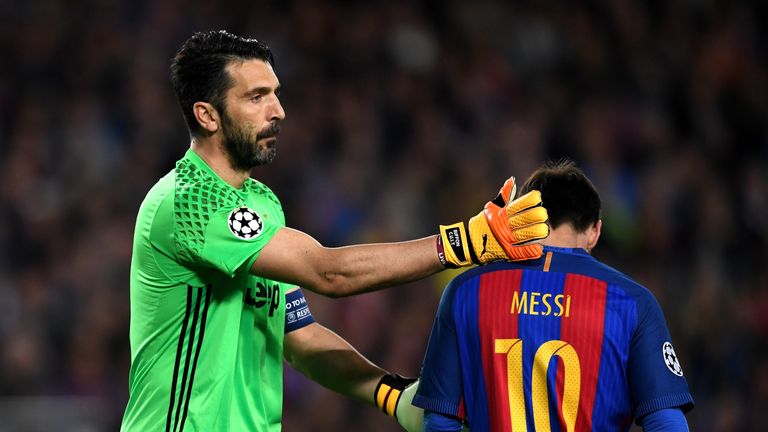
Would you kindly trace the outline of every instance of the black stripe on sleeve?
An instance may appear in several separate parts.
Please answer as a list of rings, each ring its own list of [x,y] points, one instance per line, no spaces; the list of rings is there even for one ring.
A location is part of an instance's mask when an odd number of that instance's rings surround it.
[[[192,390],[196,367],[198,363],[199,356],[203,342],[204,335],[206,324],[206,320],[211,298],[211,288],[210,285],[204,288],[205,292],[205,302],[201,318],[201,322],[199,330],[198,343],[195,352],[194,360],[192,364],[192,369],[190,375],[189,389],[187,393],[185,402],[179,432],[183,431],[184,426],[188,411],[191,392]]]
[[[192,287],[188,286],[187,291],[186,310],[179,336],[172,380],[170,395],[170,401],[167,415],[166,432],[170,432],[171,421],[175,398],[177,380],[181,357],[191,308]]]
[[[176,409],[174,424],[174,432],[176,432],[180,418],[182,403],[185,394],[187,377],[189,370],[192,352],[194,345],[195,335],[202,295],[202,289],[198,287],[197,292],[197,300],[196,298],[194,313],[189,333],[189,342],[187,346],[185,362],[182,378],[181,386],[179,394],[179,400]],[[189,287],[190,291],[193,287]]]

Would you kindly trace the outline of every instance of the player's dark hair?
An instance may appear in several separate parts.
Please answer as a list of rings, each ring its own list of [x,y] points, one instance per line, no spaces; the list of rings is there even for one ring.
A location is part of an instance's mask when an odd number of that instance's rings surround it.
[[[183,44],[173,59],[170,69],[172,84],[191,135],[196,137],[202,130],[194,115],[193,104],[201,101],[210,103],[222,114],[225,110],[225,92],[234,84],[226,69],[231,62],[257,59],[265,61],[274,67],[274,59],[270,48],[264,43],[255,39],[248,39],[234,35],[223,30],[196,33]]]
[[[539,190],[542,195],[542,202],[548,213],[550,226],[554,229],[565,223],[570,223],[576,231],[581,232],[585,231],[601,218],[601,201],[598,191],[592,183],[573,161],[565,159],[555,162],[551,161],[546,163],[536,170],[525,182],[520,191],[520,196],[532,190]]]

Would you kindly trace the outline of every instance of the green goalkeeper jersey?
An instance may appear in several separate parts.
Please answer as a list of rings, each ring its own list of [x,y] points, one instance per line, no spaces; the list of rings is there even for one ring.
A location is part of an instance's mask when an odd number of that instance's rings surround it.
[[[281,205],[270,189],[250,178],[240,190],[224,182],[194,151],[189,150],[172,171],[151,189],[140,208],[135,231],[130,280],[131,315],[130,328],[131,362],[129,382],[130,396],[122,424],[122,431],[275,431],[281,428],[282,402],[282,372],[286,290],[290,287],[275,281],[249,275],[248,270],[264,246],[285,223]]]

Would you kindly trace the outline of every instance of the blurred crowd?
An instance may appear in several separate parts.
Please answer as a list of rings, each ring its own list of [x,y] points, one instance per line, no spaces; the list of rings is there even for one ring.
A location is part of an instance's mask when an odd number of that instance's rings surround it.
[[[134,219],[145,192],[187,150],[189,139],[167,76],[171,56],[192,32],[220,28],[266,41],[274,50],[286,116],[275,162],[252,173],[274,190],[284,205],[288,225],[308,232],[326,245],[403,240],[435,234],[437,225],[470,218],[512,173],[522,180],[545,159],[573,158],[602,191],[604,228],[595,256],[635,278],[655,294],[665,312],[677,351],[697,405],[687,417],[693,431],[768,430],[768,301],[768,32],[768,2],[702,0],[508,1],[244,1],[9,0],[0,3],[0,431],[61,430],[117,430],[127,397],[129,298],[128,278]],[[443,274],[417,283],[355,298],[330,300],[307,294],[315,319],[342,335],[377,364],[407,376],[418,374],[440,292],[449,275]],[[372,408],[331,393],[286,367],[284,425],[286,431],[396,431],[397,424]]]

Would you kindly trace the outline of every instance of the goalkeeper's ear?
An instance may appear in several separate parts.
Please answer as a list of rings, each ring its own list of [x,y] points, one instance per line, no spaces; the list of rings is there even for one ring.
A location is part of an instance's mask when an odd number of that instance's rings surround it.
[[[196,102],[192,107],[195,118],[202,129],[203,129],[208,133],[213,134],[219,130],[220,122],[219,114],[212,104],[205,102]]]

